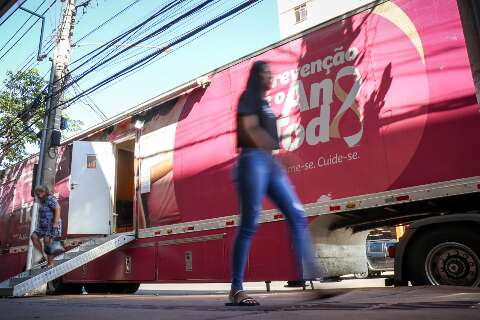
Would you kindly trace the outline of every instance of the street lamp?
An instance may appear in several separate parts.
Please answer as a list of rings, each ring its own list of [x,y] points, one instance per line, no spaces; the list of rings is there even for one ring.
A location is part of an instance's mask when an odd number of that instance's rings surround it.
[[[134,124],[135,129],[139,130],[143,128],[145,121],[143,120],[137,119]]]

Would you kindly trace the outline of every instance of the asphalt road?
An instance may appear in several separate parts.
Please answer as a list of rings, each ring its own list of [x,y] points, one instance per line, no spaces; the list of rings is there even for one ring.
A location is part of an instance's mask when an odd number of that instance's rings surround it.
[[[480,289],[452,287],[411,287],[389,288],[383,287],[383,279],[345,280],[339,283],[315,284],[319,289],[303,291],[283,288],[283,283],[272,283],[272,293],[266,293],[263,283],[250,283],[247,287],[262,304],[258,307],[224,307],[228,290],[228,284],[205,284],[143,285],[137,294],[128,296],[114,295],[45,296],[39,297],[0,299],[0,319],[49,319],[90,320],[111,319],[115,320],[166,319],[196,320],[211,319],[374,319],[480,319]]]

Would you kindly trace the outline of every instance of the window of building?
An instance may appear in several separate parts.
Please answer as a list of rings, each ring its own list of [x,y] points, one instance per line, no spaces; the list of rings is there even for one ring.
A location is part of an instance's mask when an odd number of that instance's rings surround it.
[[[305,21],[307,18],[307,10],[306,3],[304,3],[294,8],[296,23],[299,23]]]

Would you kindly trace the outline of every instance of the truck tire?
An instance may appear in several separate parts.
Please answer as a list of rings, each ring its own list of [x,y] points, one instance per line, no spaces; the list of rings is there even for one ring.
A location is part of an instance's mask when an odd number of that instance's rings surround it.
[[[109,287],[107,283],[87,283],[89,284],[84,284],[84,287],[88,294],[108,294],[109,292]]]
[[[62,278],[60,278],[51,281],[47,283],[47,294],[52,295],[73,294],[71,295],[82,294],[82,284],[72,283],[63,283]]]
[[[443,227],[441,228],[429,230],[415,238],[407,249],[406,273],[413,286],[424,285],[448,285],[478,287],[480,284],[480,238],[476,230],[468,228],[459,228],[455,230],[452,228]]]
[[[140,286],[140,283],[112,283],[108,284],[108,291],[113,294],[133,294],[137,291]]]
[[[137,292],[140,286],[140,283],[131,283],[130,282],[129,287],[126,293],[129,294],[133,294]]]
[[[354,278],[357,279],[365,279],[369,278],[370,275],[368,271],[367,272],[357,273],[354,274]]]

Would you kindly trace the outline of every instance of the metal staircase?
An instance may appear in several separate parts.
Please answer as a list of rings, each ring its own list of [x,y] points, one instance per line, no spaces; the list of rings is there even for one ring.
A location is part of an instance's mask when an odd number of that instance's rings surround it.
[[[54,266],[50,268],[42,268],[41,265],[19,274],[1,283],[0,284],[0,297],[9,297],[13,296],[18,297],[22,296],[51,281],[64,275],[69,272],[90,262],[134,240],[133,234],[117,234],[106,237],[96,238],[88,241],[58,256],[54,260]]]

